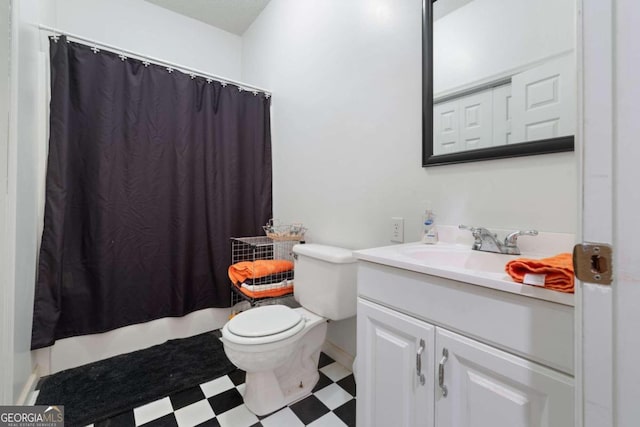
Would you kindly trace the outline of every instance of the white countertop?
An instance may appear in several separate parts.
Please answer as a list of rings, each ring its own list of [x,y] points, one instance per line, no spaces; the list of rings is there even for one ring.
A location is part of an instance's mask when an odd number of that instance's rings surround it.
[[[412,243],[388,246],[355,251],[354,256],[360,260],[444,278],[493,289],[570,306],[574,306],[574,294],[568,294],[539,287],[517,283],[505,272],[504,267],[510,260],[518,258],[541,258],[551,256],[561,252],[571,252],[573,236],[556,233],[541,233],[537,238],[539,243],[533,252],[532,247],[534,242],[533,238],[526,244],[520,246],[523,253],[518,256],[488,253],[470,250],[473,239],[459,244],[460,239],[467,240],[465,234],[459,234],[447,228],[442,234],[450,241],[442,241],[435,245],[428,245],[420,243]]]

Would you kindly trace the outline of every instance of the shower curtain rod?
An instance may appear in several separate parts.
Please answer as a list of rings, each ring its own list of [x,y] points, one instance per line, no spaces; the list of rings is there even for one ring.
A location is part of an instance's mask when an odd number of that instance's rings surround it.
[[[164,66],[193,75],[197,75],[221,82],[235,85],[245,90],[255,92],[264,92],[268,97],[272,95],[271,91],[255,86],[193,68],[187,67],[157,58],[151,56],[139,54],[135,52],[112,45],[94,40],[44,25],[39,25],[40,30],[49,32],[55,35],[64,35],[70,38],[87,43],[95,47],[101,47],[114,52],[155,64]]]

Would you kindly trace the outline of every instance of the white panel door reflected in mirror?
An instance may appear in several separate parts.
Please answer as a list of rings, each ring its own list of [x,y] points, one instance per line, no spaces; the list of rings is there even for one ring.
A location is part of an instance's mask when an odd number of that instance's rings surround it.
[[[425,165],[534,154],[538,154],[534,142],[543,141],[549,148],[556,139],[565,145],[570,136],[572,149],[576,123],[576,56],[575,0],[438,0],[433,3],[432,41],[433,45],[433,135],[431,147],[427,147],[428,139],[425,134]]]

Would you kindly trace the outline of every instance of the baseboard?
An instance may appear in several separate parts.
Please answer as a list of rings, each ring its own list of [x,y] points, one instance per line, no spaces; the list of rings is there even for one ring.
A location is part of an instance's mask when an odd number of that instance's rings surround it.
[[[322,347],[322,351],[338,363],[351,371],[354,360],[354,356],[348,353],[340,347],[326,339]]]
[[[16,402],[16,405],[26,405],[28,401],[30,395],[34,392],[40,378],[40,370],[39,365],[36,364],[31,374],[28,378]]]

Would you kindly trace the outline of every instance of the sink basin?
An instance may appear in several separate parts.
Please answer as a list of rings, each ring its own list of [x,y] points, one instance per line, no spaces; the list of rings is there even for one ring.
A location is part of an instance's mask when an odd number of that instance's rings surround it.
[[[402,254],[423,264],[437,268],[457,269],[477,271],[499,274],[507,277],[505,270],[505,265],[511,260],[519,258],[520,256],[509,255],[485,252],[475,251],[466,246],[441,244],[437,245],[409,245],[398,249],[399,254]]]

